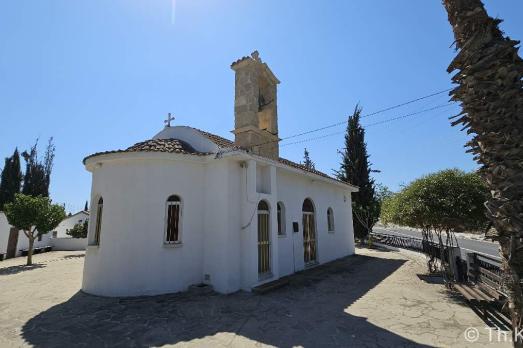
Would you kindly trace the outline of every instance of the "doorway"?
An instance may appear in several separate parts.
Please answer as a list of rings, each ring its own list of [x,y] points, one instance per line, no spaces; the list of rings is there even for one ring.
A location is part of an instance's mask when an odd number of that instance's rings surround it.
[[[317,259],[317,247],[316,243],[315,220],[315,213],[313,204],[310,199],[306,199],[303,204],[302,210],[303,216],[303,236],[304,258],[305,266],[310,265],[316,263]]]
[[[268,204],[264,201],[260,201],[258,205],[258,273],[260,277],[270,274],[271,270],[270,254],[270,215],[269,208]]]
[[[12,258],[16,256],[17,245],[19,233],[19,230],[13,227],[10,230],[6,254],[6,258]]]

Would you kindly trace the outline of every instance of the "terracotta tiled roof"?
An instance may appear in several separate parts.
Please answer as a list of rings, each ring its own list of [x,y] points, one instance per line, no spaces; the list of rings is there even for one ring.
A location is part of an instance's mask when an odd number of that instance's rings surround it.
[[[194,128],[204,136],[216,144],[219,148],[227,148],[227,149],[231,148],[240,150],[242,149],[235,145],[233,141],[230,140],[217,135]],[[299,169],[303,171],[311,173],[338,181],[337,179],[332,177],[327,174],[317,170],[309,168],[301,164],[279,157],[278,162],[284,165],[294,168]]]
[[[230,140],[225,138],[199,129],[193,128],[195,130],[202,134],[205,137],[217,145],[218,147],[223,148],[238,148],[239,150],[239,147],[235,145],[233,141]]]
[[[127,152],[160,152],[175,153],[196,154],[200,154],[192,146],[185,142],[177,139],[154,139],[140,142],[130,147],[125,150]]]
[[[321,176],[332,179],[338,181],[340,181],[332,177],[327,174],[322,172],[315,169],[311,169],[302,164],[291,161],[287,159],[281,157],[277,160],[281,163],[288,166],[308,172]]]
[[[177,139],[153,139],[142,142],[140,142],[124,150],[109,151],[96,153],[84,158],[83,162],[92,157],[105,154],[132,152],[153,152],[176,153],[196,155],[207,155],[210,153],[197,152],[192,146],[185,142]],[[226,138],[195,128],[194,129],[222,149],[232,149],[242,151],[246,150],[235,145],[234,142]],[[278,162],[284,165],[310,173],[334,180],[340,181],[318,170],[308,168],[301,164],[279,157]]]
[[[177,139],[152,139],[146,141],[137,143],[131,146],[124,150],[119,150],[100,152],[88,156],[83,160],[84,164],[87,159],[100,155],[117,153],[136,152],[152,152],[175,153],[197,155],[207,155],[208,153],[199,152],[195,150],[192,146],[185,142]]]

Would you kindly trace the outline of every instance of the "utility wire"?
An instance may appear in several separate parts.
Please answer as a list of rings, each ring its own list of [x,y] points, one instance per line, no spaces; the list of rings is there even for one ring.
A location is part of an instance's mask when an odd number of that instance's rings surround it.
[[[275,143],[313,133],[327,129],[336,127],[341,125],[345,125],[348,121],[344,121],[322,127],[314,129],[300,133],[292,135],[279,139],[256,144],[250,146],[251,149],[255,147],[262,146],[268,144]],[[364,118],[372,116],[388,111],[399,108],[403,106],[411,104],[416,102],[422,100],[438,95],[442,94],[453,89],[449,88],[434,93],[417,98],[398,104],[376,111],[372,113],[361,116],[361,118]],[[222,154],[230,152],[235,151],[235,149],[231,149],[220,152]],[[424,110],[418,112],[413,114],[416,114],[424,112],[435,109],[434,108],[430,109]],[[412,114],[401,116],[401,118],[412,116]],[[450,104],[439,105],[438,107],[442,107]],[[289,143],[281,146],[290,145],[294,143]],[[330,134],[332,135],[339,134],[340,132]],[[317,138],[323,138],[327,136],[322,136]]]
[[[431,108],[408,114],[399,116],[392,118],[365,125],[362,127],[366,128],[391,122],[410,117],[426,112],[434,110],[445,107],[451,106],[453,104],[442,104],[444,105],[439,105]],[[345,133],[347,131],[339,131],[316,137],[309,138],[298,141],[293,142],[280,145],[281,147],[308,142],[325,138]]]
[[[410,104],[415,102],[435,96],[449,91],[453,88],[450,88],[421,97],[399,104],[379,110],[375,112],[361,116],[360,118],[364,118],[372,116],[388,111]],[[280,141],[286,140],[309,134],[323,130],[336,127],[341,125],[345,125],[347,122],[347,120],[329,125],[319,128],[289,136],[282,138]],[[260,146],[259,144],[254,146]],[[276,141],[271,141],[274,142]]]

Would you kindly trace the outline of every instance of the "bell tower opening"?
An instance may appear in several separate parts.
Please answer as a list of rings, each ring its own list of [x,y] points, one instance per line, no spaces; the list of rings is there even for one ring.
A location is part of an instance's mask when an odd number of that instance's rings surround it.
[[[235,144],[255,154],[274,159],[279,159],[279,148],[277,108],[277,86],[280,82],[272,72],[266,63],[262,62],[256,50],[250,56],[241,58],[230,66],[235,72],[235,104],[234,108],[235,118]]]

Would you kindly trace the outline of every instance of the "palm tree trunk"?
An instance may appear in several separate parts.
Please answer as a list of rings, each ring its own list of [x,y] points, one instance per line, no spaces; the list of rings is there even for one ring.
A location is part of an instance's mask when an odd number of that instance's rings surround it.
[[[458,52],[448,69],[448,73],[459,70],[451,79],[458,85],[451,93],[452,99],[461,102],[462,111],[452,125],[461,124],[473,138],[468,144],[475,158],[481,165],[480,171],[490,190],[491,196],[485,204],[496,231],[491,237],[499,242],[503,268],[506,276],[505,285],[508,295],[514,333],[520,332],[522,328],[523,303],[520,277],[523,273],[523,249],[522,244],[523,228],[523,62],[516,47],[520,43],[505,36],[497,26],[502,20],[490,18],[480,0],[443,0],[454,34]],[[523,346],[519,338],[514,346]]]

